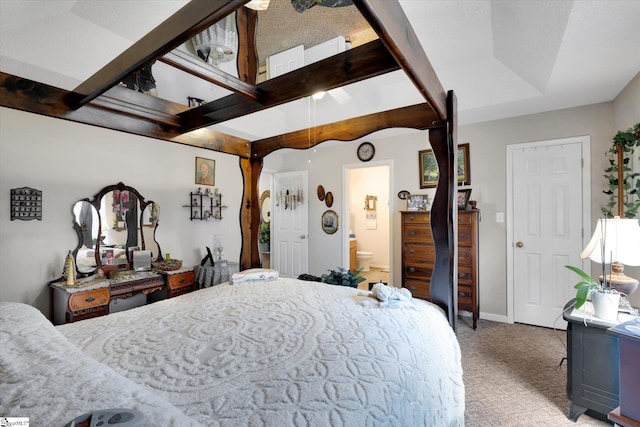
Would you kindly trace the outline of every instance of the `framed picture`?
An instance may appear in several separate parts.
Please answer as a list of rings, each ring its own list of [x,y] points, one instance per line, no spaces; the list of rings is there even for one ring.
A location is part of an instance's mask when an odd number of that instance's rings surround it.
[[[426,211],[429,201],[429,196],[426,194],[422,195],[409,195],[407,198],[407,210],[412,211]]]
[[[437,186],[439,175],[439,171],[433,150],[428,149],[419,151],[420,188],[432,188]],[[470,185],[470,168],[469,143],[458,144],[458,164],[457,169],[458,185]]]
[[[439,171],[433,150],[428,149],[419,151],[419,160],[420,182],[420,188],[432,188],[437,186],[439,175]]]
[[[470,174],[470,170],[469,143],[458,144],[458,170],[457,174],[458,178],[458,185],[471,185]]]
[[[471,191],[471,189],[466,189],[462,190],[459,190],[457,195],[457,199],[458,209],[465,210],[466,210],[469,202]]]
[[[207,185],[211,186],[215,185],[215,160],[197,157],[196,156],[195,173],[195,183],[199,185]]]
[[[338,216],[336,212],[332,210],[328,210],[323,213],[321,222],[323,231],[328,234],[334,234],[338,229]]]

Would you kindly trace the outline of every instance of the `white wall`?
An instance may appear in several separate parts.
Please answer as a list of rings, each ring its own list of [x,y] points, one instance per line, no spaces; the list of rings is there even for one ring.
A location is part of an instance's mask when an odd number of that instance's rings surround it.
[[[80,199],[92,197],[105,186],[122,182],[137,189],[146,199],[155,201],[161,207],[157,238],[163,252],[183,260],[185,266],[198,264],[206,252],[205,246],[212,246],[213,234],[224,234],[225,246],[224,254],[231,260],[238,261],[241,247],[239,213],[243,187],[238,157],[205,150],[4,108],[0,108],[0,300],[24,302],[35,306],[47,314],[49,310],[49,290],[46,284],[61,275],[65,255],[78,244],[72,225],[72,205]],[[181,206],[189,202],[188,193],[196,189],[194,173],[196,156],[216,160],[215,184],[224,196],[222,203],[229,206],[223,213],[223,221],[190,221],[188,209]],[[10,189],[25,186],[43,190],[43,221],[10,221]]]

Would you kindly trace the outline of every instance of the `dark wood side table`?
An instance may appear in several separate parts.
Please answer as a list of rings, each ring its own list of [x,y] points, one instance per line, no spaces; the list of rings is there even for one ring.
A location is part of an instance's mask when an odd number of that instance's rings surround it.
[[[617,324],[594,318],[588,321],[585,327],[583,316],[577,315],[572,315],[573,307],[575,300],[571,300],[564,308],[563,317],[568,323],[567,328],[567,395],[571,402],[567,417],[574,422],[584,413],[588,410],[589,414],[601,419],[606,419],[607,414],[619,405],[619,360],[618,337],[608,334],[606,330]]]

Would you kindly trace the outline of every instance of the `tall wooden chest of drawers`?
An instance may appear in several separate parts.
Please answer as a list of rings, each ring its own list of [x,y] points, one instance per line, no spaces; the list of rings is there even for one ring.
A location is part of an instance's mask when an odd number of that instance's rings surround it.
[[[431,231],[430,212],[426,211],[405,211],[401,213],[402,257],[402,285],[411,291],[412,295],[418,298],[430,300],[430,281],[435,263],[435,248]],[[458,309],[470,312],[473,317],[473,328],[476,329],[479,312],[478,289],[478,228],[479,210],[459,210],[458,218]]]

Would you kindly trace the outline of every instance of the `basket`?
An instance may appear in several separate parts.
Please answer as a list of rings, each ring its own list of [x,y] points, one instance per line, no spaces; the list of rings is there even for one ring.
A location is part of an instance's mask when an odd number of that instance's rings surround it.
[[[172,271],[180,269],[182,266],[182,260],[172,259],[171,260],[153,263],[153,267],[163,271]]]

